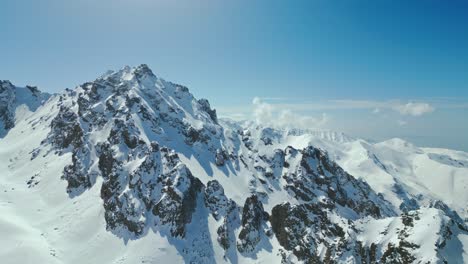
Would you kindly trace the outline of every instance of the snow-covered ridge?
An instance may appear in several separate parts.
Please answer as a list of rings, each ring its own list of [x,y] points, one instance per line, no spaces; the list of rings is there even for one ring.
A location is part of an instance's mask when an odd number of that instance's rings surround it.
[[[272,149],[279,147],[291,146],[301,148],[311,145],[322,149],[342,167],[356,177],[364,179],[376,191],[383,194],[398,210],[415,209],[421,206],[427,206],[431,201],[440,200],[447,204],[464,218],[468,219],[468,165],[468,153],[446,149],[426,148],[420,148],[404,140],[396,138],[374,143],[362,139],[354,138],[338,132],[328,131],[298,130],[281,130],[262,127],[252,122],[240,122],[221,120],[223,126],[242,131],[247,130],[261,141],[267,141],[273,143],[265,147]]]
[[[15,110],[14,123],[0,141],[0,171],[6,172],[0,181],[0,228],[9,240],[0,244],[0,256],[11,264],[35,261],[47,263],[81,263],[85,259],[93,263],[175,262],[208,263],[250,263],[254,262],[289,263],[367,263],[371,261],[385,263],[406,263],[411,260],[438,263],[463,263],[468,241],[466,225],[459,215],[462,202],[450,202],[450,196],[436,195],[423,180],[428,171],[419,169],[414,165],[441,164],[430,168],[444,174],[448,168],[455,173],[447,175],[463,185],[456,173],[463,173],[466,156],[446,150],[422,149],[398,140],[374,144],[331,131],[279,130],[250,123],[234,123],[217,119],[216,112],[205,99],[196,100],[186,87],[160,79],[145,65],[108,72],[96,79],[32,105],[27,115],[20,115],[15,104],[4,108]],[[17,103],[28,97],[18,94]]]
[[[50,94],[41,92],[35,86],[17,87],[10,82],[0,80],[0,138],[4,136],[10,128],[11,129],[15,123],[15,116],[18,115],[23,117],[31,112],[33,112],[49,98]]]

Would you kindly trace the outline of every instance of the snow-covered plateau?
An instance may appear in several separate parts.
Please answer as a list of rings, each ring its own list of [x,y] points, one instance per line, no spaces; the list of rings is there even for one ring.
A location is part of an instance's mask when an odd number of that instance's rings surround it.
[[[376,143],[335,132],[297,129],[274,129],[255,123],[219,119],[206,99],[195,99],[186,87],[160,79],[145,65],[107,73],[95,80],[57,94],[46,94],[31,86],[18,87],[7,81],[0,82],[0,263],[11,263],[378,263],[468,263],[468,153],[445,149],[421,148],[398,138]]]

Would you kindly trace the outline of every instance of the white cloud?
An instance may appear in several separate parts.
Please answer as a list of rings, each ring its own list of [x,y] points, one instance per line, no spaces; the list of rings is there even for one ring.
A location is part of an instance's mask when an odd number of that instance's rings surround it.
[[[291,127],[307,129],[316,128],[321,128],[329,121],[329,117],[324,113],[319,117],[315,117],[303,115],[298,114],[289,109],[280,108],[276,105],[270,104],[262,101],[260,98],[257,97],[253,99],[254,110],[253,111],[253,116],[254,120],[258,123],[266,126],[287,128]]]
[[[370,100],[348,100],[331,100],[325,101],[321,100],[304,103],[304,102],[299,103],[289,102],[277,102],[273,104],[275,108],[288,109],[295,111],[309,111],[332,110],[340,110],[367,109],[375,114],[384,113],[385,110],[391,110],[403,115],[415,116],[415,117],[430,113],[434,111],[435,107],[431,104],[427,102],[404,102],[400,100],[390,100],[386,101]],[[269,98],[256,98],[257,102],[264,102],[263,100],[269,100]]]
[[[422,102],[412,102],[404,103],[400,101],[380,101],[358,100],[332,100],[333,106],[329,106],[338,109],[372,109],[372,113],[376,114],[380,113],[385,109],[389,110],[393,110],[402,115],[419,116],[432,112],[436,109],[428,103]]]
[[[417,102],[397,100],[389,100],[385,101],[373,100],[319,100],[313,101],[309,99],[302,100],[298,99],[294,100],[290,98],[261,98],[255,97],[250,105],[222,106],[217,109],[220,117],[227,117],[236,120],[253,120],[261,124],[267,124],[271,126],[279,126],[286,127],[291,126],[309,128],[321,128],[328,124],[329,119],[327,115],[323,114],[319,116],[312,114],[303,115],[298,113],[319,113],[323,111],[328,112],[338,110],[342,111],[353,110],[366,110],[376,115],[387,115],[390,111],[402,116],[401,118],[395,117],[395,121],[399,120],[404,116],[418,117],[436,111],[432,103],[419,101]],[[436,107],[442,107],[440,104]],[[406,119],[405,123],[409,122]]]
[[[402,120],[398,120],[397,123],[399,126],[403,126],[407,125],[407,121]]]
[[[401,104],[393,106],[393,109],[403,115],[419,116],[423,115],[427,113],[430,113],[434,111],[434,107],[433,107],[427,103],[418,103],[410,102],[406,104]]]
[[[273,118],[273,114],[274,110],[272,106],[272,105],[266,103],[261,101],[261,99],[257,97],[255,97],[252,102],[254,106],[254,108],[253,113],[255,121],[260,124],[264,124],[270,122]]]

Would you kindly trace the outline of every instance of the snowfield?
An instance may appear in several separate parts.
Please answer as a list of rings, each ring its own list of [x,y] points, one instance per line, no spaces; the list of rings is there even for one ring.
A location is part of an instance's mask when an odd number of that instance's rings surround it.
[[[146,64],[105,74],[94,81],[56,95],[43,94],[35,88],[19,88],[8,82],[0,82],[0,235],[0,258],[2,263],[387,263],[468,263],[468,153],[446,149],[422,148],[400,139],[374,143],[335,132],[293,129],[277,130],[251,122],[220,121],[206,99],[196,100],[186,87],[168,82],[154,75]]]

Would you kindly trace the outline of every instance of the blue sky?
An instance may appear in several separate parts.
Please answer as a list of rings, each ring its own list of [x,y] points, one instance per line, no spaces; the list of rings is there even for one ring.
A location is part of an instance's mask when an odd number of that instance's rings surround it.
[[[255,112],[258,107],[267,105],[273,116],[291,112],[304,125],[337,130],[354,135],[378,140],[394,137],[406,138],[422,146],[437,146],[468,150],[468,1],[333,1],[284,1],[280,0],[236,1],[205,0],[199,1],[139,0],[78,0],[74,1],[52,0],[3,0],[0,4],[0,79],[8,79],[19,85],[30,84],[38,85],[42,90],[54,92],[91,80],[108,69],[117,69],[125,65],[148,64],[156,74],[166,79],[188,86],[196,97],[207,97],[221,115],[239,118],[256,118]],[[257,97],[257,105],[251,102]]]

